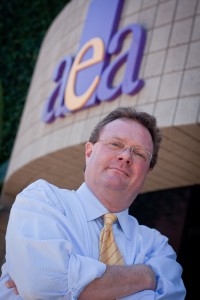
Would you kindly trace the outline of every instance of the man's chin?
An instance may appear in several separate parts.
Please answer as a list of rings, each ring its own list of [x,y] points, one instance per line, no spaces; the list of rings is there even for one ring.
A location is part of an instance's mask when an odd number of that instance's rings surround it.
[[[106,187],[114,190],[127,190],[127,182],[125,182],[125,180],[120,179],[122,178],[116,177],[110,177],[106,179],[105,183]]]

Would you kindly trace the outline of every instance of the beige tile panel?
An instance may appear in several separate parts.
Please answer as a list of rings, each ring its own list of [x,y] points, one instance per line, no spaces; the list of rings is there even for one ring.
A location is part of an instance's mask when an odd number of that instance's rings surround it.
[[[171,23],[173,19],[176,3],[178,1],[174,0],[170,0],[160,4],[158,7],[158,10],[155,23],[156,26],[160,26],[166,24]]]
[[[155,102],[157,99],[157,95],[159,90],[160,82],[161,79],[160,76],[155,77],[149,78],[145,80],[145,84],[143,88],[139,94],[138,97],[138,104],[147,103]]]
[[[171,30],[171,24],[167,25],[154,29],[151,42],[150,48],[150,52],[157,51],[165,49],[168,45],[170,32]]]
[[[200,93],[200,68],[188,70],[185,70],[183,80],[181,89],[180,94],[182,96],[186,96],[199,95]]]
[[[154,6],[158,4],[159,0],[143,0],[142,7],[144,9],[148,8],[149,7]]]
[[[184,68],[187,55],[188,47],[190,46],[186,45],[180,45],[182,46],[177,46],[169,49],[167,53],[166,61],[164,71],[166,73],[183,70]]]
[[[182,76],[182,72],[175,72],[177,73],[172,73],[163,75],[161,82],[160,91],[159,90],[158,100],[170,99],[178,97],[179,93]]]
[[[123,12],[122,17],[127,16],[137,13],[141,10],[142,1],[138,0],[133,0],[131,1],[124,1]]]
[[[169,127],[173,124],[173,120],[176,109],[177,103],[177,99],[170,99],[172,100],[160,101],[156,103],[155,113],[154,113],[157,119],[158,125],[161,127],[165,127],[169,126]]]
[[[187,61],[186,68],[189,68],[200,67],[200,41],[192,43],[191,43],[189,48],[189,52]],[[200,32],[200,29],[199,30]]]
[[[200,15],[198,15],[195,17],[195,21],[193,31],[192,38],[193,42],[195,40],[199,40],[200,38],[200,29],[199,31],[200,25]],[[200,6],[200,0],[199,2],[199,8]]]
[[[139,24],[141,24],[144,28],[149,29],[153,28],[154,26],[155,19],[156,13],[156,7],[153,7],[149,8],[140,12],[138,22],[139,20]]]
[[[177,20],[185,18],[190,17],[194,14],[196,7],[197,9],[197,4],[198,0],[179,0],[175,18]]]
[[[195,96],[197,97],[192,97],[179,99],[174,121],[174,125],[187,124],[192,124],[198,122],[198,118],[200,110],[200,96]]]
[[[170,45],[173,46],[182,45],[180,44],[188,43],[190,38],[192,27],[193,22],[193,18],[189,18],[189,19],[184,20],[174,23],[173,27],[172,34],[170,42]],[[188,2],[189,4],[189,1]]]
[[[161,51],[149,54],[147,58],[146,64],[144,72],[144,78],[152,77],[153,76],[157,76],[162,74],[162,71],[164,63],[166,52],[167,51],[163,50]]]

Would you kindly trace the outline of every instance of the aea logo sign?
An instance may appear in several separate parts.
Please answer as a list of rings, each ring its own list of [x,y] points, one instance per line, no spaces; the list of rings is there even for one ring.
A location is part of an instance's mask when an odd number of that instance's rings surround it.
[[[138,75],[142,59],[146,38],[146,34],[143,28],[137,24],[131,24],[117,31],[123,6],[124,0],[92,0],[90,5],[82,34],[79,48],[76,57],[66,56],[59,62],[54,71],[53,80],[56,85],[46,102],[43,110],[42,119],[44,123],[50,123],[59,117],[65,117],[67,113],[72,112],[96,105],[103,101],[110,101],[116,99],[121,93],[132,95],[138,93],[144,84],[144,80],[138,79]],[[123,77],[121,81],[117,86],[113,86],[113,82],[116,74],[119,69],[124,64],[125,67]],[[131,33],[131,40],[129,49],[122,53],[121,52],[124,41]],[[115,54],[116,58],[111,60]]]

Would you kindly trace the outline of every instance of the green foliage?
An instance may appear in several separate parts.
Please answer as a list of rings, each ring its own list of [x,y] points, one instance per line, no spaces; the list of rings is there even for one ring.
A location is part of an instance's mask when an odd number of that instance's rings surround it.
[[[1,152],[2,142],[2,137],[3,121],[3,97],[2,84],[0,80],[0,150]]]
[[[0,58],[1,56],[0,76],[4,93],[3,98],[4,103],[2,133],[2,146],[0,150],[0,165],[9,159],[13,144],[17,131],[24,104],[27,94],[38,52],[45,34],[52,21],[69,1],[65,0],[50,0],[52,1],[42,0],[27,1],[21,0],[0,0],[0,46]]]

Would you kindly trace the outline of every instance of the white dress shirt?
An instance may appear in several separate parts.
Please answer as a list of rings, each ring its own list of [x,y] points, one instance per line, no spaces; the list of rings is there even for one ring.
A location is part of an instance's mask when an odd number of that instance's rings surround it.
[[[103,223],[102,216],[108,211],[89,190],[84,182],[77,191],[70,191],[56,187],[43,180],[38,180],[27,187],[18,195],[11,210],[6,236],[6,262],[2,268],[2,275],[0,281],[0,300],[22,299],[26,300],[47,299],[65,299],[76,300],[83,288],[96,278],[101,277],[105,271],[106,265],[98,261],[99,255],[99,238]],[[177,262],[175,252],[168,243],[168,239],[156,230],[138,224],[137,220],[128,214],[128,210],[116,213],[119,221],[112,226],[116,242],[122,254],[127,265],[142,263],[152,266],[157,278],[157,291],[146,290],[120,299],[126,300],[173,300],[183,300],[185,296],[185,288],[181,278],[182,268]],[[12,289],[6,289],[5,283],[9,276],[14,280],[17,286],[20,296],[16,296]]]

